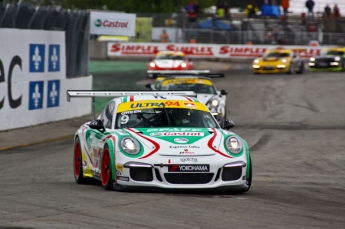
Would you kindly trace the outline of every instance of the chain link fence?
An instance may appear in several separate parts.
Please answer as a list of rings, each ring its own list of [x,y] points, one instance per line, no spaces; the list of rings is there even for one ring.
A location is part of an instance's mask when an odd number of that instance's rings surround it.
[[[12,28],[25,29],[44,30],[65,31],[66,53],[66,70],[67,78],[73,78],[88,75],[89,51],[89,12],[84,10],[67,10],[60,7],[44,6],[37,6],[37,7],[23,3],[21,4],[10,3],[5,6],[0,6],[0,28]]]

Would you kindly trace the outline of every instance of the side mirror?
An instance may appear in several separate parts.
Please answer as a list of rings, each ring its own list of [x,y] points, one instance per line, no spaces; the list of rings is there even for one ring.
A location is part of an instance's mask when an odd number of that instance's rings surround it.
[[[152,90],[151,84],[149,83],[145,85],[145,87],[151,90]]]
[[[221,95],[227,95],[228,93],[224,90],[222,88],[221,93]]]
[[[105,130],[102,120],[97,119],[97,120],[90,121],[92,122],[89,125],[89,126],[91,129],[95,129],[101,132],[102,133],[106,132],[105,131]]]
[[[235,124],[232,120],[226,119],[223,121],[222,128],[227,130],[232,128],[236,125]]]

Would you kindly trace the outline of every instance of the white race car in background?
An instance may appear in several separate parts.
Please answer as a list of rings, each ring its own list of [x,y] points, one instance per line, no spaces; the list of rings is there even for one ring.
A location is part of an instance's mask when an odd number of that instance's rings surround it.
[[[226,98],[227,92],[224,90],[217,90],[211,78],[209,77],[224,77],[224,74],[199,74],[203,76],[193,75],[178,75],[178,77],[176,73],[170,74],[164,74],[157,77],[156,82],[152,85],[147,83],[146,87],[152,90],[172,90],[193,91],[197,93],[197,99],[206,105],[217,120],[220,123],[226,119]]]
[[[190,190],[195,189],[210,189],[233,190],[244,193],[250,189],[252,180],[252,167],[249,149],[246,141],[235,133],[227,130],[235,125],[230,119],[224,122],[222,128],[216,121],[205,105],[194,98],[195,92],[171,91],[143,91],[139,92],[95,91],[67,91],[68,101],[73,97],[113,97],[102,113],[95,119],[82,125],[77,131],[74,138],[74,153],[73,160],[75,181],[79,184],[88,182],[90,178],[100,180],[103,187],[107,190],[115,189],[146,188],[158,188]]]

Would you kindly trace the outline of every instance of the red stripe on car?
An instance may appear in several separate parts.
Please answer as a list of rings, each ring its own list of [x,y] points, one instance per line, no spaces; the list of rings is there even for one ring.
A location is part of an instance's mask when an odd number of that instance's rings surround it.
[[[229,158],[233,158],[230,156],[225,154],[218,150],[213,147],[213,142],[217,135],[217,132],[215,128],[212,128],[213,132],[213,135],[208,142],[208,147],[217,153],[223,156]]]
[[[143,159],[148,157],[152,155],[157,152],[160,148],[160,145],[156,142],[148,138],[141,134],[136,132],[133,130],[129,128],[128,129],[128,130],[137,135],[143,138],[148,141],[154,145],[155,149],[151,151],[151,152],[144,156],[139,158],[139,159]]]

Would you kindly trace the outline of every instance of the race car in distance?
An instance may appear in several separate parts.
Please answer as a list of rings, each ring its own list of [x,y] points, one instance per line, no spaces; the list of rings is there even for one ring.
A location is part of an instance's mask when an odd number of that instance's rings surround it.
[[[206,105],[219,123],[223,122],[226,118],[226,99],[227,91],[223,90],[218,91],[213,83],[212,79],[204,76],[186,75],[182,75],[178,76],[171,76],[166,78],[162,78],[160,82],[153,87],[147,83],[146,87],[152,90],[156,90],[167,91],[171,90],[176,91],[194,91],[197,95],[198,100]],[[213,76],[224,77],[224,74],[202,74]]]
[[[286,73],[290,74],[297,73],[302,74],[304,71],[304,61],[296,54],[292,50],[288,49],[269,49],[261,57],[254,59],[252,65],[252,69],[255,74],[264,73]]]
[[[345,48],[342,48],[336,47],[334,48],[330,48],[326,49],[324,53],[322,55],[310,58],[309,63],[309,70],[312,71],[341,71],[345,71]]]
[[[157,188],[190,190],[195,189],[210,189],[233,190],[239,192],[245,192],[250,189],[252,180],[252,169],[251,158],[247,142],[238,135],[227,130],[235,126],[231,120],[227,120],[221,128],[205,105],[194,98],[195,92],[169,91],[127,91],[122,92],[114,91],[67,91],[67,98],[69,102],[72,97],[109,97],[113,98],[98,117],[82,125],[77,131],[74,138],[74,149],[73,164],[75,181],[79,184],[88,182],[90,178],[100,180],[104,189]]]
[[[186,57],[184,53],[179,51],[161,51],[157,53],[155,58],[149,61],[147,65],[147,77],[150,78],[154,77],[153,73],[157,72],[161,72],[165,70],[175,70],[173,71],[180,70],[194,70],[194,65],[193,61]]]

